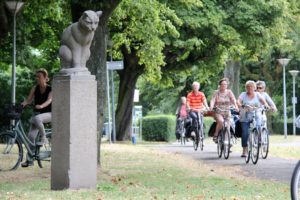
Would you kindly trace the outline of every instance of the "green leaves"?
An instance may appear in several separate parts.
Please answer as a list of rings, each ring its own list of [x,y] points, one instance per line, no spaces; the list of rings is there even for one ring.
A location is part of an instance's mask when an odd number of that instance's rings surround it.
[[[130,52],[134,49],[137,53],[139,60],[139,65],[144,67],[145,75],[149,80],[156,80],[160,79],[160,67],[165,65],[164,58],[162,51],[165,45],[162,39],[162,35],[169,35],[173,37],[178,37],[179,34],[175,26],[175,24],[179,25],[181,22],[174,12],[165,5],[153,0],[136,1],[132,0],[124,0],[113,14],[109,26],[112,33],[113,47],[114,48],[113,55],[119,59],[123,56],[118,52],[124,45],[128,52]]]

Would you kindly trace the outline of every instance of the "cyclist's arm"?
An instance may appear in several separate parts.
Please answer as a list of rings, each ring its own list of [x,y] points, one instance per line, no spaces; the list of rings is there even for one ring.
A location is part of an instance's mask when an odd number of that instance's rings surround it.
[[[52,92],[50,92],[46,101],[43,103],[39,105],[36,105],[35,108],[38,109],[42,109],[46,107],[52,103]]]
[[[237,105],[240,109],[241,108],[243,104],[242,97],[240,95],[237,101]]]
[[[237,111],[239,110],[239,109],[236,98],[235,97],[232,91],[230,90],[229,89],[230,98],[232,102],[232,104]]]
[[[209,106],[208,106],[206,98],[203,92],[202,102],[204,103],[202,103],[207,111],[208,109],[209,111]],[[201,108],[200,111],[202,110]]]
[[[34,94],[36,86],[32,87],[32,88],[27,98],[28,99],[26,99],[21,103],[24,108],[25,106],[31,104],[33,100],[34,96]]]
[[[267,93],[265,93],[266,99],[265,99],[268,104],[275,113],[277,110],[277,108],[275,104],[271,98]]]
[[[210,110],[208,105],[207,102],[206,98],[204,98],[203,104],[207,110]]]
[[[263,106],[264,105],[268,110],[270,107],[264,98],[258,93],[257,94],[259,99]]]
[[[210,104],[210,111],[211,109],[212,111],[215,106],[216,92],[215,92],[211,99]]]

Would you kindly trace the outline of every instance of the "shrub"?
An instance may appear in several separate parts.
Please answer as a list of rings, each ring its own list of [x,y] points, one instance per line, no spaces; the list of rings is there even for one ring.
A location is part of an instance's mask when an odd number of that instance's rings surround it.
[[[282,119],[281,121],[273,122],[272,125],[273,134],[280,134],[280,135],[284,133],[284,123]],[[292,120],[287,120],[287,134],[291,134],[292,136],[293,132],[293,124]],[[299,135],[300,133],[300,129],[298,128],[296,128],[296,134]]]
[[[143,118],[142,125],[143,123],[142,130],[143,135],[142,133],[143,140],[150,141],[169,141],[175,139],[176,118],[174,115],[151,115]],[[215,120],[211,117],[204,117],[204,131],[206,136],[207,136],[209,128],[214,121]]]
[[[208,137],[208,132],[211,126],[215,120],[211,117],[204,117],[204,132],[206,137]]]
[[[170,140],[175,138],[175,125],[176,120],[175,116],[171,115],[151,115],[153,116],[149,116],[143,117],[142,125],[143,123],[142,130],[143,135],[142,133],[143,140],[150,141],[170,141]]]

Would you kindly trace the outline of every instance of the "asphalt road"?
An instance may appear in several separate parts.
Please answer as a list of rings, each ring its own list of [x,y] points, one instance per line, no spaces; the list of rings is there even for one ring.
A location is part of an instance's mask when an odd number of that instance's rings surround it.
[[[251,161],[247,164],[245,163],[245,159],[240,157],[241,152],[231,152],[229,159],[225,160],[224,157],[218,159],[217,153],[217,149],[216,144],[206,144],[202,152],[199,148],[196,152],[192,146],[192,142],[189,142],[184,146],[177,142],[170,144],[164,144],[155,146],[154,148],[165,151],[183,154],[191,157],[196,160],[202,161],[210,165],[216,166],[220,166],[237,167],[245,176],[259,178],[257,179],[273,180],[286,183],[290,182],[293,170],[298,160],[291,160],[268,156],[268,158],[266,159],[259,158],[258,162],[255,166]],[[239,141],[236,145],[240,145]]]

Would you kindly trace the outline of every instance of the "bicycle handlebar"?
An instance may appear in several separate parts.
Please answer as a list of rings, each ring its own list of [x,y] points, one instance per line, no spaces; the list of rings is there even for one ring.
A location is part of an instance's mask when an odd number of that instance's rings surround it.
[[[229,112],[234,115],[238,115],[239,113],[240,112],[236,111],[234,107],[227,108],[223,109],[219,107],[216,107],[213,109],[216,113],[217,111],[224,112]]]

